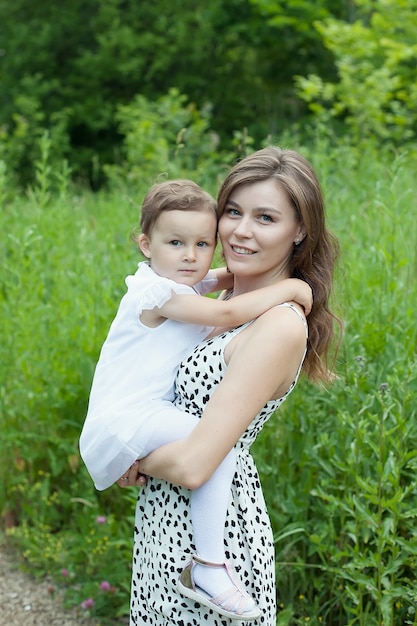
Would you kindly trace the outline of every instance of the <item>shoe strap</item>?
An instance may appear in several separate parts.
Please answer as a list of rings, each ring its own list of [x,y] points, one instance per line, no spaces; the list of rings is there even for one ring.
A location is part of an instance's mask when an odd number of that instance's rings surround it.
[[[208,561],[203,559],[199,556],[196,554],[191,557],[191,559],[195,564],[199,564],[205,566],[216,568],[226,568],[227,570],[227,564],[224,562],[220,563]]]
[[[236,587],[232,587],[226,591],[211,599],[212,602],[217,605],[228,611],[232,612],[239,616],[244,614],[247,603],[250,598],[247,594]]]
[[[198,555],[196,554],[191,557],[191,561],[192,567],[197,564],[209,567],[216,568],[224,568],[226,571],[233,585],[238,591],[241,595],[245,595],[249,598],[248,594],[243,587],[241,582],[236,575],[234,570],[231,565],[229,560],[225,560],[223,563],[211,562],[203,559]]]

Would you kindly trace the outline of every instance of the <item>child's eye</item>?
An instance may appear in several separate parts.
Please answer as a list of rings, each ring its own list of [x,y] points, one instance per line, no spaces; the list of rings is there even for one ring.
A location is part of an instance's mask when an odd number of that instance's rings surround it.
[[[175,246],[180,246],[181,244],[182,243],[178,240],[172,240],[168,243],[170,243],[170,245]]]
[[[199,247],[205,247],[209,246],[209,243],[204,241],[200,241],[202,242],[198,242],[197,245]]]

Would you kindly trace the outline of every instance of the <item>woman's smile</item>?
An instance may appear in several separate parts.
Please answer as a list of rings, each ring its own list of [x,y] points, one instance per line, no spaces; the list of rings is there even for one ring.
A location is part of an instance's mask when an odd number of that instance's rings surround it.
[[[243,247],[230,244],[230,246],[233,251],[234,252],[241,255],[250,255],[254,254],[254,251],[247,248],[243,248]]]

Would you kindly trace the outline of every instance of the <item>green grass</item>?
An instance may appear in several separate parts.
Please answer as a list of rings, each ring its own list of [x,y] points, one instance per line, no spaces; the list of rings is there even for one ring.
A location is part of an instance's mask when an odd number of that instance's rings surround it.
[[[303,152],[314,162],[324,187],[330,225],[341,241],[341,257],[336,280],[336,301],[346,329],[337,363],[338,380],[327,389],[302,381],[256,441],[254,449],[275,534],[280,625],[370,626],[416,624],[417,490],[415,480],[417,465],[417,369],[416,356],[417,254],[415,154],[381,154],[340,144],[332,149],[320,142]],[[128,605],[134,497],[113,487],[103,493],[96,492],[78,455],[78,439],[85,414],[91,380],[98,354],[124,289],[123,277],[134,270],[139,257],[128,235],[137,222],[138,204],[146,189],[93,194],[72,189],[65,174],[52,171],[45,158],[38,166],[37,186],[28,197],[11,198],[0,169],[0,196],[3,200],[2,212],[0,321],[3,335],[0,347],[0,499],[2,515],[11,527],[7,536],[20,548],[26,567],[40,575],[48,573],[67,589],[68,603],[80,603],[90,597],[96,602],[90,611],[102,619],[124,615]],[[216,180],[197,181],[215,192]]]

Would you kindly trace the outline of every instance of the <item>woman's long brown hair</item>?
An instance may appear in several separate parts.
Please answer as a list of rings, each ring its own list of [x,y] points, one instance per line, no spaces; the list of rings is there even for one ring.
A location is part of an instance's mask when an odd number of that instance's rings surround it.
[[[298,246],[294,245],[291,256],[288,261],[289,275],[306,281],[312,287],[314,302],[308,321],[309,333],[307,354],[302,369],[311,381],[329,382],[333,377],[328,364],[328,357],[334,334],[334,322],[341,328],[340,320],[330,309],[329,303],[332,291],[334,267],[339,253],[338,241],[326,227],[324,201],[320,184],[312,166],[304,157],[297,152],[276,147],[267,147],[251,154],[235,165],[226,177],[218,193],[218,210],[221,217],[230,195],[238,186],[271,179],[275,180],[278,186],[285,191],[300,223],[304,225],[306,236]]]

